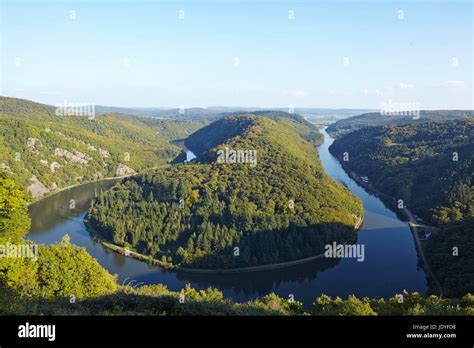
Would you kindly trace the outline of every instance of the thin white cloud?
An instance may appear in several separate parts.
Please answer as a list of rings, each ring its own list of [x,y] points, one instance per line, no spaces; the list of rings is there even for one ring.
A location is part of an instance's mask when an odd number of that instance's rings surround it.
[[[388,96],[393,95],[394,91],[393,87],[389,86],[384,86],[386,87],[378,88],[373,90],[365,89],[361,90],[361,94],[362,93],[366,96],[374,95],[377,96]]]
[[[292,96],[296,97],[297,98],[303,98],[308,95],[307,94],[305,91],[301,90],[297,90],[297,91],[292,92]]]
[[[414,89],[416,85],[409,83],[400,82],[399,85],[400,89]]]
[[[465,81],[461,80],[448,80],[444,82],[444,86],[451,88],[460,89],[462,89],[466,87],[466,85]]]

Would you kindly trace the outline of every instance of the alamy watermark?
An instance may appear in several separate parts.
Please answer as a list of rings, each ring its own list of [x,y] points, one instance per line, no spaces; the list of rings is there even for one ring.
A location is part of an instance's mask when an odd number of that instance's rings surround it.
[[[89,119],[95,119],[95,104],[91,103],[75,103],[67,102],[65,99],[63,102],[55,105],[56,109],[55,112],[57,116],[88,116]]]
[[[326,258],[356,258],[358,262],[363,262],[365,259],[365,244],[339,244],[334,242],[331,244],[325,244],[325,252],[324,254]]]
[[[227,147],[223,150],[218,150],[217,153],[218,157],[217,158],[217,163],[221,164],[225,163],[232,164],[243,164],[248,163],[251,167],[255,167],[257,164],[257,150],[232,150]]]
[[[13,244],[8,242],[5,244],[0,244],[0,258],[30,258],[35,262],[38,258],[38,245],[34,244]]]
[[[388,100],[388,102],[384,102],[380,104],[380,114],[384,116],[411,116],[415,119],[420,119],[420,106],[418,102],[393,102],[392,100]]]

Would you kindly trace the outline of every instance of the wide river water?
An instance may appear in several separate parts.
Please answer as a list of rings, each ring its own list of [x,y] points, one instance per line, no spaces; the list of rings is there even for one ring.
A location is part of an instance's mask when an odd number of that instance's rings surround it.
[[[364,207],[364,223],[359,232],[357,244],[365,244],[365,261],[359,262],[354,258],[317,260],[310,263],[275,270],[236,274],[216,275],[191,274],[180,272],[169,272],[140,261],[118,254],[93,241],[83,224],[83,219],[96,193],[112,186],[118,180],[112,180],[82,185],[62,192],[42,200],[30,206],[29,213],[32,219],[32,226],[27,238],[35,242],[48,244],[60,241],[65,234],[69,235],[72,243],[85,248],[105,268],[113,274],[117,274],[120,282],[127,282],[151,284],[159,283],[166,284],[170,290],[180,290],[187,283],[198,289],[213,287],[220,289],[226,297],[230,297],[239,302],[259,297],[272,292],[286,298],[291,294],[308,308],[317,296],[323,293],[332,296],[346,297],[351,294],[361,297],[389,298],[405,289],[411,292],[416,291],[424,295],[427,290],[426,274],[418,265],[417,250],[408,224],[402,221],[375,196],[368,193],[346,174],[337,159],[330,154],[328,149],[334,140],[323,130],[325,142],[318,149],[319,156],[325,170],[333,179],[344,183],[356,195],[362,199]],[[72,199],[76,208],[71,208]]]

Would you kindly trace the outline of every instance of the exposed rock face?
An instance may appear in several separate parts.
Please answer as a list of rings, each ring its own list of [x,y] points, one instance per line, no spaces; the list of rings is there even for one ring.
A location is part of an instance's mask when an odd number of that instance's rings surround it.
[[[105,158],[109,158],[110,156],[110,152],[101,148],[97,148],[89,144],[86,144],[89,150],[94,151],[98,151],[101,156]]]
[[[67,150],[59,148],[55,148],[54,153],[56,156],[60,157],[64,157],[70,161],[70,162],[82,164],[87,164],[92,158],[88,156],[83,153],[76,150],[73,150],[73,152],[70,152]]]
[[[87,161],[88,162],[92,160],[92,158],[84,153],[79,151],[75,149],[73,149],[73,151],[74,155],[78,157]]]
[[[30,192],[31,193],[33,197],[41,196],[49,192],[50,191],[44,184],[39,181],[35,175],[34,174],[31,178],[31,183],[28,187],[28,192]]]
[[[107,151],[100,148],[99,149],[99,154],[106,158],[109,158],[110,157],[110,153]]]
[[[116,171],[116,176],[122,176],[134,174],[136,173],[135,170],[121,163],[119,163],[117,168]]]
[[[48,161],[46,160],[41,159],[40,162],[40,163],[44,165],[48,165]]]
[[[31,137],[27,139],[27,146],[30,152],[37,154],[39,153],[37,149],[36,148],[37,144],[39,146],[41,146],[41,144],[40,140],[36,138],[31,138]]]
[[[4,163],[1,163],[0,166],[0,168],[5,170],[9,172],[9,173],[13,173],[10,167]]]
[[[39,142],[39,139],[35,138],[31,138],[31,137],[27,139],[27,147],[30,149],[34,149],[37,142]]]
[[[51,172],[54,173],[57,167],[58,168],[60,167],[60,164],[57,162],[52,162],[50,166]]]

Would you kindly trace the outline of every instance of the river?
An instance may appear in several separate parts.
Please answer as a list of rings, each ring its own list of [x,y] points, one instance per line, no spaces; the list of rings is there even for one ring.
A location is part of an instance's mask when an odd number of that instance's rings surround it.
[[[113,274],[117,274],[120,282],[127,282],[150,284],[159,283],[166,284],[170,290],[179,290],[189,283],[197,289],[212,287],[220,289],[226,296],[240,302],[259,297],[272,292],[286,298],[291,294],[308,308],[317,296],[324,294],[346,298],[350,293],[360,297],[389,298],[405,289],[411,292],[416,291],[424,295],[427,290],[426,274],[418,265],[417,252],[412,234],[407,223],[402,221],[375,196],[368,193],[346,174],[337,159],[330,154],[328,149],[334,140],[323,130],[325,143],[318,147],[319,156],[326,172],[335,180],[345,183],[351,191],[362,199],[364,208],[364,223],[358,234],[358,244],[365,244],[365,261],[359,262],[354,258],[316,260],[309,263],[281,269],[249,273],[218,275],[207,275],[165,271],[142,262],[113,252],[92,239],[84,226],[83,219],[96,193],[109,188],[118,180],[105,181],[78,186],[44,199],[30,206],[29,213],[32,219],[32,226],[27,238],[35,242],[48,244],[60,241],[63,235],[68,234],[72,243],[85,248],[105,268]],[[188,154],[187,160],[191,160],[192,154]]]

